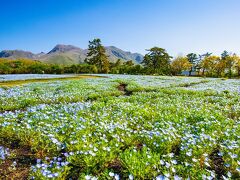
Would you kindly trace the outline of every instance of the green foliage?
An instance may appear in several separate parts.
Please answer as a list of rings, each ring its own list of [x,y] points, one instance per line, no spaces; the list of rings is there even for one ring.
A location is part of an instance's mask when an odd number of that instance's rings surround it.
[[[197,65],[198,55],[194,53],[191,53],[187,55],[187,58],[191,65],[191,67],[189,71],[189,76],[193,75],[191,73],[195,70]]]
[[[99,72],[102,73],[107,73],[109,72],[109,68],[110,66],[108,58],[106,54],[106,50],[105,49],[103,45],[102,47],[101,40],[99,39],[94,39],[93,41],[89,41],[89,43],[87,57],[85,60],[85,62],[91,65],[93,65],[97,66]]]
[[[180,56],[176,58],[171,62],[171,66],[172,74],[177,75],[182,73],[182,71],[190,70],[190,69],[192,66],[193,65],[189,62],[187,57],[182,57]]]
[[[165,49],[157,47],[154,47],[147,51],[149,51],[149,53],[144,56],[144,59],[142,63],[145,68],[146,68],[147,72],[147,73],[154,74],[156,73],[162,75],[166,74],[164,75],[170,74],[170,60],[172,57],[167,53]]]
[[[22,59],[11,60],[7,59],[0,59],[0,74],[21,74],[36,73],[40,74],[47,73],[55,73],[59,74],[63,73],[63,71],[62,66],[57,65],[53,64],[46,64],[36,60]]]
[[[75,64],[70,66],[66,66],[55,64],[46,64],[39,61],[32,60],[26,59],[8,60],[10,59],[0,59],[0,74],[54,74],[73,73],[97,73],[98,71],[96,66],[95,65],[81,64]]]

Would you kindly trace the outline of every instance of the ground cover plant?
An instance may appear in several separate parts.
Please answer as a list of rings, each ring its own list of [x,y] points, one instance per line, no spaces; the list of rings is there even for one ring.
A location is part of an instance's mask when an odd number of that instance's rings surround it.
[[[102,75],[102,78],[86,79],[75,79],[63,81],[51,81],[43,83],[36,82],[19,86],[0,88],[0,178],[57,179],[153,179],[239,179],[240,167],[240,97],[239,93],[240,81],[236,80],[192,77],[141,76],[123,75]]]

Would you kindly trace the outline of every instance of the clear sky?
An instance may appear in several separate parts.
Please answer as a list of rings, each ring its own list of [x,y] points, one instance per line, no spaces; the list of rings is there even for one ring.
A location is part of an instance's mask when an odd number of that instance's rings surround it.
[[[69,44],[78,46],[82,48],[87,48],[88,41],[96,37],[101,38],[103,44],[116,46],[124,50],[128,50],[134,52],[146,53],[145,49],[157,46],[164,48],[173,56],[183,53],[184,54],[192,52],[198,53],[211,52],[219,54],[224,50],[226,50],[240,54],[240,0],[0,0],[0,50],[9,49],[19,49],[31,51],[37,53],[42,51],[47,52],[51,50],[56,44]]]

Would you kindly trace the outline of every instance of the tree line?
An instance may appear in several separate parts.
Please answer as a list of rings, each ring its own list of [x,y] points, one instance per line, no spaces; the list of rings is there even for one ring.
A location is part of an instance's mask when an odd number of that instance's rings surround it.
[[[35,60],[25,59],[21,58],[13,60],[8,59],[0,58],[0,74],[55,74],[74,73],[97,73],[97,69],[96,66],[92,65],[84,64],[79,64],[68,66],[61,65],[55,64],[48,64]]]
[[[216,77],[227,77],[240,76],[240,57],[233,53],[234,54],[225,51],[219,56],[212,55],[212,53],[207,52],[207,53],[200,55],[194,53],[190,53],[185,56],[179,56],[175,58],[169,55],[165,49],[158,47],[154,47],[146,51],[148,51],[140,65],[136,65],[131,61],[123,63],[119,60],[114,63],[110,63],[107,56],[105,52],[104,46],[102,46],[100,39],[94,39],[93,41],[89,41],[89,45],[87,57],[85,61],[88,64],[92,65],[96,65],[98,72],[103,73],[117,73],[124,74],[122,73],[137,74],[145,74],[168,75],[181,75],[185,70],[185,75],[189,75]]]
[[[180,75],[218,77],[235,77],[240,76],[240,57],[233,53],[234,54],[224,51],[220,56],[216,56],[211,53],[206,53],[201,55],[193,53],[190,53],[185,56],[179,56],[175,58],[169,55],[165,49],[158,47],[154,47],[146,51],[148,51],[141,64],[134,64],[133,60],[125,61],[119,59],[115,62],[110,62],[105,49],[100,39],[94,39],[93,41],[89,41],[87,57],[82,64],[76,64],[68,66],[53,64],[46,64],[36,60],[18,59],[16,60],[0,59],[0,74],[8,74],[31,73],[47,73],[51,74],[76,73],[101,73],[124,74],[138,74],[171,75]]]

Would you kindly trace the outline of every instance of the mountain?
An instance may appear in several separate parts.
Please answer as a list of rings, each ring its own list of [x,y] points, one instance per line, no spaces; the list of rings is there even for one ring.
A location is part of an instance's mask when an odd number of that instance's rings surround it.
[[[81,49],[75,46],[69,45],[67,45],[59,44],[55,46],[48,54],[62,52],[71,51],[75,51],[73,50],[77,51],[81,50]]]
[[[13,59],[18,58],[22,58],[35,59],[36,58],[35,54],[34,54],[31,52],[20,50],[4,50],[0,52],[0,57],[3,58],[11,58]]]
[[[40,57],[39,60],[44,62],[47,63],[51,63],[68,65],[82,63],[86,57],[85,51],[82,49],[75,46],[69,45],[58,44],[50,51],[46,54]]]
[[[52,50],[51,50],[47,53],[46,54],[42,52],[38,54],[34,54],[30,52],[19,50],[5,50],[1,52],[0,53],[0,58],[6,58],[13,59],[20,58],[37,59],[43,62],[47,63],[60,64],[69,65],[74,64],[83,63],[88,51],[87,49],[82,49],[78,47],[70,45],[57,44]],[[114,63],[117,59],[121,59],[124,61],[132,60],[136,63],[140,63],[143,59],[143,55],[142,55],[138,53],[133,53],[126,51],[124,51],[114,46],[106,46],[106,53],[108,56],[110,61]]]
[[[140,63],[143,59],[143,55],[142,55],[138,53],[133,53],[126,51],[124,51],[114,46],[107,46],[106,48],[105,46],[106,52],[109,56],[109,59],[115,60],[114,61],[118,59],[127,60],[132,60],[136,62],[136,63]]]

